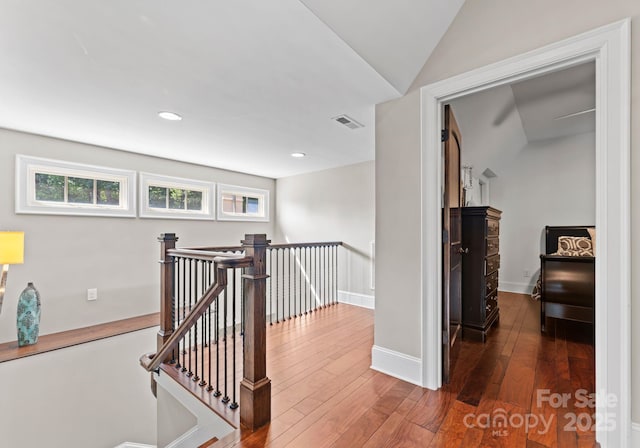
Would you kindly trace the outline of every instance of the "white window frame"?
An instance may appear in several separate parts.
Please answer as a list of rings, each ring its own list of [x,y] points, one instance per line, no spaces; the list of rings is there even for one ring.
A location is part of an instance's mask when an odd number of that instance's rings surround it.
[[[215,183],[211,182],[168,176],[143,172],[139,172],[140,184],[139,217],[144,218],[179,219],[208,220],[215,220],[215,209],[214,205],[215,195]],[[165,209],[153,208],[149,206],[149,186],[155,186],[165,188],[176,188],[186,190],[202,192],[202,210],[172,209]]]
[[[239,186],[224,184],[218,184],[217,193],[217,219],[220,221],[240,221],[263,222],[269,222],[269,190]],[[223,212],[223,203],[222,196],[229,193],[238,195],[258,197],[259,203],[260,213],[256,214],[234,213]]]
[[[125,170],[22,155],[16,155],[15,213],[19,214],[41,214],[119,217],[136,217],[136,172],[131,170]],[[42,173],[70,177],[75,177],[118,182],[120,183],[119,205],[91,204],[45,201],[36,200],[35,179],[36,173]]]

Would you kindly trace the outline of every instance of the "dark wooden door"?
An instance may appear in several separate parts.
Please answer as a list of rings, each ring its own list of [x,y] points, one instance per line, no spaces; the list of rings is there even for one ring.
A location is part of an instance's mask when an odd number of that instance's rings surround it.
[[[462,141],[459,129],[450,106],[446,105],[444,110],[445,126],[443,133],[444,170],[443,221],[443,333],[443,379],[444,383],[449,383],[451,351],[461,330],[462,310],[461,298],[462,258],[463,251],[462,242],[461,220],[462,192],[460,179],[461,167],[461,147]]]

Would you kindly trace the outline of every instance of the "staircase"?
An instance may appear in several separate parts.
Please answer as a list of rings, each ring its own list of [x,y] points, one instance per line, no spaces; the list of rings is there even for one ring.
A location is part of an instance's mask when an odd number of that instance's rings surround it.
[[[183,447],[215,446],[218,439],[237,439],[240,431],[253,431],[269,422],[271,414],[271,383],[266,374],[266,326],[296,318],[337,302],[337,267],[339,242],[271,245],[264,235],[246,235],[241,246],[226,247],[176,248],[176,234],[162,234],[159,238],[161,245],[161,323],[157,339],[157,352],[140,357],[141,366],[151,373],[151,389],[158,399],[158,446]]]

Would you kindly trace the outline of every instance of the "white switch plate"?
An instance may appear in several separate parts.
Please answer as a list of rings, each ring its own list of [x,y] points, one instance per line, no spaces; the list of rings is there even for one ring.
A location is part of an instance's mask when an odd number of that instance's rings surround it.
[[[524,270],[523,274],[525,278],[529,278],[530,276],[530,271],[528,270]]]
[[[98,296],[98,292],[97,288],[92,288],[87,290],[87,300],[89,301],[93,301],[97,300]]]

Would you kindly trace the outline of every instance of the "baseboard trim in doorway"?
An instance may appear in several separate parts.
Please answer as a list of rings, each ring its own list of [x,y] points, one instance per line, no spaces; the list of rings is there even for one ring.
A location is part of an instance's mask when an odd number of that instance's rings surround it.
[[[501,291],[513,293],[526,294],[528,295],[531,294],[533,287],[528,283],[523,283],[509,282],[499,281],[499,290]]]
[[[399,352],[374,345],[372,348],[372,363],[371,368],[382,373],[389,375],[407,382],[421,386],[421,359]]]

